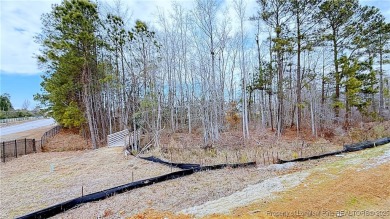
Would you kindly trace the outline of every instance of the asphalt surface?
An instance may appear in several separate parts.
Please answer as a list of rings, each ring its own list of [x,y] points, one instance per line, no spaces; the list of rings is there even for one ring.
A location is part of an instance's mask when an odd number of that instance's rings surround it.
[[[50,119],[42,119],[28,122],[20,124],[4,127],[0,128],[0,136],[12,134],[16,133],[30,130],[43,127],[48,126],[54,125],[56,123],[54,119],[52,118],[48,118]]]

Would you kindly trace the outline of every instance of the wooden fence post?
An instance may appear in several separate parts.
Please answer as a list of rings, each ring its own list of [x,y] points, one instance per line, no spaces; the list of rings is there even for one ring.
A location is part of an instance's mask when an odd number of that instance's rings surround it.
[[[34,138],[33,141],[33,151],[36,152],[36,143]]]
[[[3,161],[5,164],[5,142],[3,142],[2,147],[2,155]]]
[[[27,139],[25,137],[25,156],[27,153]]]
[[[17,159],[17,152],[18,154],[17,149],[17,140],[14,141],[15,145],[15,156]]]

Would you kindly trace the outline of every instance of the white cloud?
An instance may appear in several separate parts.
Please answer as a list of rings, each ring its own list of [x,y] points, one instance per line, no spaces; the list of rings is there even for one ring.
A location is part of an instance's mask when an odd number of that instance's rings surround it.
[[[22,0],[2,0],[1,5],[1,34],[0,45],[1,49],[0,58],[0,72],[10,74],[39,74],[42,72],[38,67],[37,62],[34,56],[39,53],[39,46],[34,42],[34,38],[41,30],[41,22],[40,18],[42,14],[50,12],[52,4],[61,2],[61,0],[38,0],[34,1]],[[133,15],[133,20],[140,19],[154,25],[156,21],[156,16],[157,9],[166,10],[171,7],[171,0],[137,0],[135,1],[122,1],[121,4],[125,4]],[[116,0],[110,0],[102,2],[111,4]]]
[[[33,56],[39,51],[39,46],[34,41],[34,36],[40,32],[41,25],[40,18],[41,14],[44,13],[49,12],[53,3],[60,2],[59,0],[45,1],[2,1],[1,6],[1,71],[6,73],[15,74],[38,74],[40,71],[37,66],[36,60]]]
[[[40,18],[43,13],[50,12],[52,3],[60,3],[62,0],[1,0],[1,34],[0,45],[1,49],[0,58],[0,70],[2,73],[17,74],[38,74],[42,71],[38,67],[34,54],[39,53],[39,46],[34,42],[34,38],[41,30],[41,23]],[[167,16],[169,8],[171,10],[172,0],[121,0],[122,8],[128,7],[132,15],[132,22],[136,19],[140,19],[153,26],[158,26],[157,21],[157,9],[164,11]],[[390,4],[387,4],[390,0],[362,0],[361,4],[374,5],[381,8],[382,12],[386,17],[389,22],[390,15]],[[256,11],[257,6],[254,0],[244,0],[247,4],[247,16],[252,16]],[[234,10],[231,7],[225,16],[231,16],[233,31],[237,31],[238,25],[233,21],[237,20]],[[182,5],[185,9],[190,9],[194,4],[194,0],[177,0],[177,3]],[[247,22],[246,30],[252,32],[254,27]],[[225,0],[226,5],[231,5],[233,0]],[[100,1],[111,4],[117,0]]]

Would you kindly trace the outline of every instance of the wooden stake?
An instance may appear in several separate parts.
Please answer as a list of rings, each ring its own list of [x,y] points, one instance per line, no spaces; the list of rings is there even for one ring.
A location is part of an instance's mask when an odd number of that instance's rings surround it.
[[[270,160],[268,150],[267,152],[268,164],[270,164]]]
[[[263,161],[265,167],[265,165],[266,160],[265,162],[265,156],[263,152],[262,157],[263,155]]]
[[[5,164],[5,142],[3,142],[2,147],[2,155],[3,161]]]
[[[172,160],[172,151],[171,149],[170,155],[171,159],[170,157],[171,163],[173,163]],[[171,172],[173,171],[172,168],[173,170],[173,165],[171,165]]]

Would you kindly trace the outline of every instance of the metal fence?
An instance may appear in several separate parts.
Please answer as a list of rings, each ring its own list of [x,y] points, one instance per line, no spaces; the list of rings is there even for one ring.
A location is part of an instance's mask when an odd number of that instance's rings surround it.
[[[25,155],[35,152],[37,152],[36,143],[35,139],[20,139],[16,140],[9,141],[3,142],[1,142],[0,149],[1,158],[2,162],[6,162],[6,159],[15,158],[13,157],[17,158],[18,156]]]
[[[128,146],[128,145],[133,143],[134,142],[138,142],[140,139],[141,132],[140,129],[139,129],[135,131],[131,132],[127,129],[108,135],[107,137],[108,147],[119,147]]]
[[[107,136],[108,146],[109,147],[116,147],[125,146],[125,139],[129,134],[129,130],[127,129],[120,131],[109,135]]]
[[[41,116],[37,117],[24,117],[12,118],[4,119],[0,119],[0,123],[6,123],[20,121],[31,120],[44,118]]]
[[[61,129],[61,126],[57,126],[53,128],[43,134],[40,141],[40,147],[44,146],[49,140],[49,139],[57,134],[58,134]]]
[[[43,146],[48,142],[50,138],[58,134],[61,128],[60,126],[57,126],[44,133],[40,140],[30,139],[21,139],[9,141],[1,142],[0,145],[0,157],[2,162],[6,162],[6,160],[9,160],[13,158],[17,158],[18,156],[25,155],[35,152],[41,151],[42,147]]]

